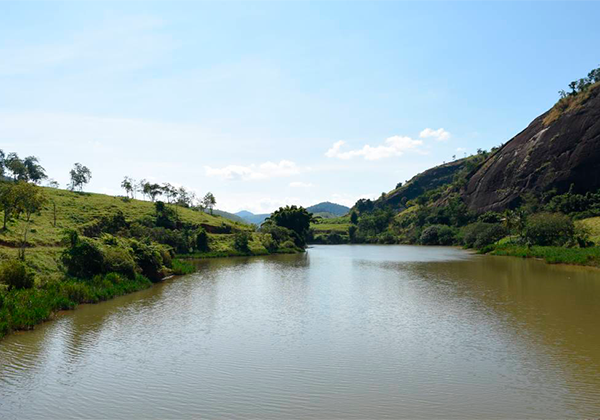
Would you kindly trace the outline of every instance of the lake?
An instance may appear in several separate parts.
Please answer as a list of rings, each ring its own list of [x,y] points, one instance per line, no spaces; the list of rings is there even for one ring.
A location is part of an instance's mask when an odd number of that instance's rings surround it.
[[[84,305],[30,331],[13,334],[0,341],[0,418],[272,418],[448,418],[599,417],[600,409],[600,269],[548,265],[540,261],[475,255],[459,249],[441,247],[340,245],[311,247],[305,254],[197,261],[198,273],[165,281],[150,289],[95,305]]]

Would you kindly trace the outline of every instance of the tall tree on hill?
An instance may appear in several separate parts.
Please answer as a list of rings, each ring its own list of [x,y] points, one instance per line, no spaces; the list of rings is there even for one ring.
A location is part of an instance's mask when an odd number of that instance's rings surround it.
[[[123,188],[126,192],[128,198],[131,194],[131,198],[134,198],[133,193],[135,181],[127,176],[126,175],[121,183],[121,188]]]
[[[18,197],[14,188],[14,184],[10,183],[0,183],[0,208],[3,212],[3,230],[6,230],[8,221],[11,220],[13,213],[15,213],[18,201]]]
[[[162,194],[167,198],[167,202],[170,204],[174,202],[177,196],[177,189],[169,183],[164,183],[161,188],[162,188]]]
[[[18,213],[23,213],[25,216],[25,223],[20,247],[18,255],[19,259],[23,260],[25,257],[25,251],[27,244],[27,237],[30,230],[31,216],[35,213],[41,210],[41,209],[47,200],[42,190],[38,187],[36,185],[25,182],[18,182],[13,188],[17,197],[16,208]]]
[[[13,152],[8,154],[5,159],[5,165],[6,169],[10,172],[12,177],[15,182],[21,180],[27,180],[27,169],[23,161],[19,158],[17,154]]]
[[[3,151],[3,150],[0,149],[0,177],[2,177],[4,176],[5,168],[5,155]]]
[[[47,178],[45,170],[39,163],[38,157],[32,156],[28,156],[23,160],[23,164],[26,170],[26,180],[30,181],[36,184],[38,184],[43,180]]]
[[[203,201],[203,207],[209,210],[211,215],[213,214],[213,209],[216,204],[216,200],[214,196],[211,192],[208,192],[204,197],[202,201]]]
[[[90,169],[83,165],[79,163],[75,163],[74,168],[70,171],[71,183],[69,184],[69,188],[72,192],[77,189],[81,192],[83,190],[83,186],[87,184],[91,180],[92,176]]]

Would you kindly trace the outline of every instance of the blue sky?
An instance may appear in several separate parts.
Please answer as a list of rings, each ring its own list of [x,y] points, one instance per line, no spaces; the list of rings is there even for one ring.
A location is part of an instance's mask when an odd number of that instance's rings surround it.
[[[600,3],[438,2],[119,2],[1,2],[0,7],[0,149],[38,156],[52,178],[65,185],[74,161],[88,165],[94,174],[88,190],[120,195],[119,185],[124,175],[186,186],[200,194],[212,191],[221,210],[265,212],[284,204],[310,205],[327,199],[349,205],[361,197],[375,197],[425,169],[461,155],[506,142],[558,99],[557,91],[599,65]]]

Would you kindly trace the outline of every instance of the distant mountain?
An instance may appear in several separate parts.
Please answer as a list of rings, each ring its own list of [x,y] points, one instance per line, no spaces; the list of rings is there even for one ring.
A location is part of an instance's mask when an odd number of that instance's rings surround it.
[[[320,216],[324,218],[331,218],[343,216],[347,214],[350,210],[350,208],[345,206],[334,203],[328,202],[322,202],[309,207],[306,209],[310,212],[315,216]]]
[[[269,214],[254,214],[251,212],[244,210],[243,210],[236,213],[234,215],[242,219],[247,223],[259,225],[264,222],[265,219],[271,215]]]
[[[329,202],[323,202],[309,207],[306,209],[315,216],[320,216],[324,218],[333,218],[345,215],[351,209],[345,206]],[[263,223],[271,214],[255,214],[249,211],[243,210],[236,213],[234,215],[242,219],[247,223],[259,225]]]
[[[220,216],[229,220],[241,223],[247,224],[250,222],[247,222],[244,218],[239,216],[240,215],[233,214],[225,211],[214,209],[213,211],[213,215]]]

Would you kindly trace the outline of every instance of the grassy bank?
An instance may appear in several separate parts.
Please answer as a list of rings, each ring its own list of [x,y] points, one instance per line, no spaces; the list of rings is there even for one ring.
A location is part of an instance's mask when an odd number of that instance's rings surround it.
[[[523,245],[503,244],[490,246],[482,250],[483,253],[487,253],[491,255],[508,256],[527,258],[539,258],[551,264],[567,264],[589,266],[600,267],[600,248],[596,247],[584,248],[573,248],[546,246],[534,246],[528,247]]]
[[[60,282],[52,281],[41,286],[23,290],[0,291],[0,338],[13,331],[33,329],[35,325],[52,318],[57,311],[74,309],[80,303],[96,303],[108,300],[118,296],[141,290],[149,287],[153,284],[145,276],[137,275],[131,279],[111,273],[103,276],[96,276],[89,280],[68,279]]]

